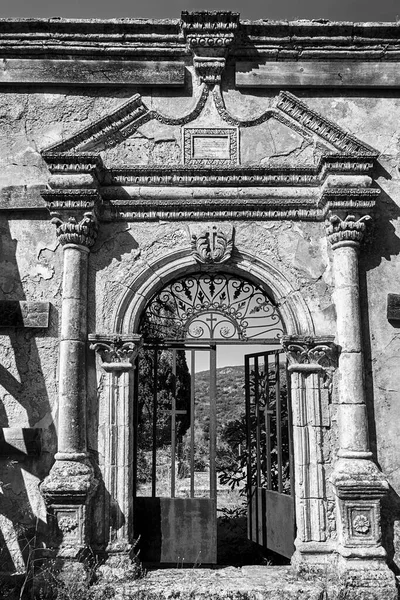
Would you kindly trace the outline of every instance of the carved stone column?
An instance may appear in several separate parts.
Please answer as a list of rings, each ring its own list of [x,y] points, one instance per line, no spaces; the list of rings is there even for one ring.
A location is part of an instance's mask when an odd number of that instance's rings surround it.
[[[59,355],[59,396],[57,429],[58,435],[58,450],[55,456],[55,462],[48,476],[40,486],[53,518],[53,544],[61,556],[76,558],[88,542],[87,517],[88,501],[95,487],[96,481],[87,455],[86,432],[86,367],[88,258],[90,248],[95,242],[98,227],[96,213],[99,200],[97,192],[93,190],[76,190],[72,194],[64,190],[43,192],[43,196],[47,202],[53,222],[57,228],[57,236],[63,247],[64,263],[60,344]]]
[[[106,551],[109,555],[108,565],[120,567],[128,559],[132,549],[133,501],[133,384],[132,380],[133,370],[133,363],[141,347],[142,339],[140,335],[104,335],[94,334],[89,336],[90,348],[96,351],[100,358],[100,363],[106,374],[106,398],[102,413],[102,426],[99,433],[99,452],[104,458],[103,474],[106,493],[105,504],[105,527],[108,534],[108,543]]]
[[[337,316],[337,341],[341,349],[339,362],[338,407],[338,458],[331,478],[336,496],[338,528],[338,550],[342,558],[340,565],[344,587],[349,589],[349,597],[374,599],[395,598],[394,576],[385,565],[385,551],[381,545],[380,510],[380,501],[388,489],[388,482],[373,461],[369,447],[361,333],[359,290],[358,253],[369,216],[363,216],[357,220],[355,216],[349,215],[344,218],[334,215],[327,224],[327,235],[333,250],[333,268],[335,284],[335,301]]]
[[[326,563],[328,554],[333,551],[327,533],[327,507],[323,444],[324,432],[330,425],[329,398],[329,389],[336,362],[337,351],[333,336],[318,337],[284,336],[282,340],[283,347],[287,355],[289,364],[293,426],[294,466],[297,536],[295,541],[296,551],[292,562],[300,571],[304,568],[319,567]]]

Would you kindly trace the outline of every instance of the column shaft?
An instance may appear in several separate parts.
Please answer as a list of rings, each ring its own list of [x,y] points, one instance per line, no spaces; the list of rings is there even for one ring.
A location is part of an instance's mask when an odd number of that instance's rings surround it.
[[[87,328],[87,289],[88,251],[86,247],[73,244],[69,244],[64,247],[64,264],[60,351],[59,370],[59,403],[58,448],[56,459],[69,459],[68,455],[81,454],[86,453],[86,350]]]

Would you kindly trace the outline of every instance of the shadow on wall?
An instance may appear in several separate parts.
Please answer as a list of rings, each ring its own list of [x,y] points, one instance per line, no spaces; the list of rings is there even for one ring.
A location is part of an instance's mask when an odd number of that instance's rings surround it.
[[[29,555],[46,531],[46,507],[38,489],[38,484],[47,474],[51,466],[56,445],[56,432],[51,412],[46,383],[37,346],[36,338],[47,338],[58,337],[58,312],[52,307],[49,326],[47,330],[5,328],[0,330],[2,341],[0,353],[0,423],[2,439],[8,438],[12,428],[36,428],[42,430],[42,455],[40,459],[23,451],[12,452],[7,444],[2,444],[0,458],[0,573],[20,573],[25,571]],[[26,300],[16,257],[18,241],[12,238],[8,223],[5,219],[0,225],[0,300]]]
[[[389,459],[393,462],[393,472],[397,469],[398,457],[394,439],[387,439],[385,450],[381,447],[382,439],[378,447],[376,420],[376,407],[382,407],[384,389],[376,382],[379,376],[376,350],[373,346],[373,340],[377,338],[376,327],[386,330],[392,328],[392,335],[398,335],[398,326],[387,322],[386,311],[387,293],[400,291],[394,280],[392,289],[388,278],[383,288],[373,289],[376,284],[368,273],[381,266],[383,261],[389,262],[400,253],[400,241],[393,224],[400,216],[400,207],[382,190],[363,246],[360,253],[360,286],[361,320],[364,354],[367,411],[371,449],[378,462],[383,453],[391,453],[386,458],[386,465]],[[400,539],[396,540],[396,528],[400,523],[400,497],[392,487],[382,503],[382,530],[383,544],[388,553],[389,564],[396,574],[400,574]],[[379,419],[390,418],[390,404],[394,402],[394,394],[388,401],[388,411],[380,411]],[[390,175],[381,167],[377,176],[391,179]],[[369,308],[375,304],[379,313],[371,315]],[[396,386],[391,381],[386,382],[388,392]],[[397,376],[398,368],[388,372],[392,378]],[[384,343],[385,352],[389,352],[389,339]],[[385,423],[381,422],[380,429],[386,429]]]

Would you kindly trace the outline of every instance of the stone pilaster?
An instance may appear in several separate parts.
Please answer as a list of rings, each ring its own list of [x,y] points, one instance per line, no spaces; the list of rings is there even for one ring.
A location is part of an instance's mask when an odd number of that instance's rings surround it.
[[[99,434],[99,454],[103,456],[104,464],[102,468],[106,493],[105,526],[108,536],[108,544],[106,550],[108,557],[107,565],[112,567],[115,575],[115,568],[124,568],[129,562],[132,549],[133,501],[133,405],[133,363],[141,347],[142,339],[140,335],[108,335],[94,334],[89,336],[90,348],[98,354],[101,366],[106,373],[106,387],[105,404],[101,411],[103,427]]]
[[[337,513],[338,550],[341,557],[340,565],[343,588],[348,590],[349,598],[367,598],[371,600],[396,597],[394,577],[385,564],[385,552],[381,544],[380,513],[380,502],[388,489],[388,482],[373,461],[369,446],[361,332],[359,288],[358,254],[369,216],[365,215],[360,218],[350,215],[343,218],[333,215],[327,224],[327,236],[332,245],[335,288],[334,296],[337,315],[337,342],[341,349],[339,360],[338,406],[338,456],[331,479],[336,497]]]
[[[97,208],[100,200],[95,190],[74,190],[72,194],[64,190],[42,192],[43,197],[47,201],[52,221],[56,226],[57,237],[62,245],[64,262],[60,343],[59,350],[59,396],[57,429],[58,437],[58,446],[54,464],[48,476],[41,485],[41,490],[46,500],[53,523],[53,545],[61,556],[76,558],[88,542],[88,502],[96,484],[93,469],[88,459],[86,435],[86,367],[88,259],[90,247],[94,244],[97,233]]]
[[[333,342],[334,336],[316,337],[284,336],[282,340],[283,348],[287,354],[289,366],[293,423],[294,469],[297,535],[295,542],[296,550],[292,562],[299,570],[312,568],[325,568],[328,556],[333,552],[328,533],[326,486],[323,447],[324,429],[329,428],[329,390],[337,359],[337,348]]]

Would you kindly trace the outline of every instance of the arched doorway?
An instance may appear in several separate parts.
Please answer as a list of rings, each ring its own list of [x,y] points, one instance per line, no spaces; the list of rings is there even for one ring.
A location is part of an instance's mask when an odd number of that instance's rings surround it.
[[[143,336],[144,344],[136,370],[135,448],[134,452],[135,534],[141,536],[141,557],[145,562],[171,564],[212,564],[217,562],[217,531],[218,473],[218,433],[220,429],[221,414],[217,380],[217,354],[226,356],[240,345],[244,356],[242,398],[244,417],[236,423],[245,432],[241,448],[231,446],[232,464],[237,466],[237,478],[247,493],[248,511],[248,533],[251,540],[288,557],[293,553],[294,527],[294,506],[292,478],[290,396],[287,390],[285,360],[278,346],[280,336],[286,332],[278,307],[260,284],[240,274],[211,269],[182,276],[165,285],[150,298],[141,314],[138,332]],[[206,400],[199,398],[199,363],[207,363]],[[206,429],[206,448],[198,432]]]

